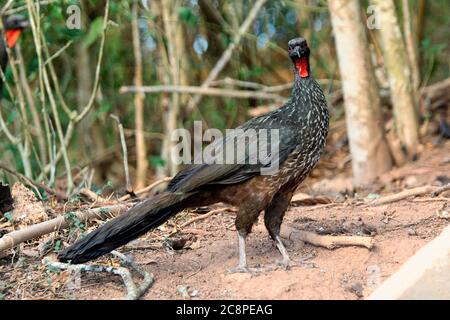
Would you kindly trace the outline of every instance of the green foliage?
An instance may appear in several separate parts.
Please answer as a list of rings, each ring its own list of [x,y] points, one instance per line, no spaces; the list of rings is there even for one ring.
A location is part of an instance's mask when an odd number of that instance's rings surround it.
[[[48,273],[54,273],[58,274],[62,271],[60,269],[52,265],[48,264],[46,268]],[[49,277],[47,280],[47,282],[50,286],[52,282],[52,281]]]
[[[166,161],[159,156],[153,156],[149,157],[149,162],[151,166],[151,167],[155,168],[162,167],[166,164]]]
[[[11,212],[7,212],[2,215],[10,222],[14,221],[13,220],[12,214]]]
[[[70,225],[69,230],[70,228],[70,234],[71,234],[79,230],[83,232],[85,231],[85,225],[82,223],[74,212],[67,212],[64,216],[67,221],[68,221]]]
[[[197,26],[198,22],[198,17],[193,13],[192,8],[188,7],[178,7],[177,9],[180,19],[184,22],[190,27],[194,27]]]
[[[116,24],[108,24],[103,59],[100,70],[100,89],[95,98],[93,108],[82,122],[76,125],[68,147],[68,153],[74,175],[87,166],[95,169],[94,182],[102,187],[92,189],[99,193],[106,192],[105,180],[112,179],[114,185],[123,184],[122,176],[99,175],[107,158],[121,165],[121,147],[115,124],[109,117],[110,113],[119,115],[126,131],[130,167],[135,164],[134,134],[135,122],[134,94],[119,94],[120,86],[133,85],[135,61],[131,31],[131,0],[111,0],[109,20]],[[338,80],[339,74],[327,4],[324,0],[309,2],[306,7],[297,1],[268,0],[252,25],[232,54],[232,58],[218,76],[218,80],[226,77],[270,85],[274,85],[291,81],[290,62],[286,55],[286,42],[291,38],[305,34],[312,50],[313,73],[318,78]],[[58,52],[51,62],[64,100],[69,109],[80,111],[92,92],[105,12],[105,1],[83,0],[81,30],[71,30],[66,27],[67,7],[72,4],[80,6],[80,0],[56,0],[48,4],[41,4],[39,21],[42,39],[48,48],[49,56],[44,53],[44,61]],[[48,172],[42,176],[42,168],[49,165],[51,158],[62,149],[55,121],[58,117],[65,133],[70,120],[58,98],[55,84],[50,78],[50,87],[57,104],[57,115],[51,111],[50,98],[41,82],[42,75],[31,28],[27,28],[19,41],[24,61],[24,70],[40,125],[51,132],[44,135],[46,164],[41,157],[37,130],[27,95],[24,96],[28,128],[23,127],[24,119],[11,68],[7,69],[5,75],[14,95],[10,97],[5,89],[0,111],[6,126],[17,139],[23,141],[24,137],[32,137],[28,156],[33,178],[52,183],[66,174],[62,156],[55,166],[55,177]],[[181,75],[188,85],[198,85],[202,83],[232,40],[254,2],[225,0],[211,2],[225,23],[218,23],[202,10],[197,1],[182,0],[182,6],[174,8],[172,23],[181,24],[183,35],[179,55]],[[448,45],[450,7],[437,2],[428,1],[424,15],[423,36],[420,45],[420,62],[422,83],[428,84],[449,77],[448,57],[450,49]],[[160,10],[147,10],[139,3],[139,16],[148,19],[144,27],[140,21],[144,85],[167,85],[172,83],[168,38],[165,32]],[[204,119],[208,127],[223,129],[237,126],[249,117],[247,112],[252,106],[271,105],[272,101],[253,99],[235,99],[205,96],[191,114],[183,110],[189,95],[180,95],[180,112],[177,123],[189,128],[194,120]],[[162,133],[165,127],[165,114],[172,106],[170,102],[171,93],[145,95],[145,132]],[[25,170],[20,148],[9,141],[0,126],[0,162],[23,174]],[[148,161],[153,169],[167,165],[160,155],[162,142],[160,137],[150,135],[146,140],[148,148]],[[198,35],[208,40],[208,49],[200,57],[192,48]],[[17,8],[26,4],[23,0],[13,2],[12,7]],[[411,1],[411,9],[415,15],[418,1]],[[257,47],[262,35],[267,41],[263,46]],[[330,82],[329,91],[334,90],[334,82]],[[71,45],[59,53],[70,40]],[[47,63],[47,73],[51,76],[50,67]],[[28,15],[27,9],[20,14]],[[159,7],[163,3],[155,0]],[[337,111],[332,114],[343,115]],[[286,96],[288,91],[280,93]]]
[[[62,242],[61,240],[57,240],[55,243],[54,250],[54,252],[59,253],[62,249]]]
[[[425,80],[428,81],[433,74],[439,66],[438,62],[438,58],[441,53],[448,47],[447,43],[434,43],[430,37],[426,37],[421,43],[420,47],[420,51],[422,55],[425,62],[423,71]]]
[[[7,119],[6,120],[6,125],[8,126],[13,123],[14,120],[18,114],[17,110],[12,110],[9,114]]]
[[[110,189],[112,189],[114,185],[113,184],[112,182],[108,180],[105,184],[99,187],[98,187],[95,185],[92,186],[92,190],[99,196],[103,194],[104,194],[105,190]]]
[[[100,36],[102,34],[103,28],[103,17],[99,17],[92,21],[89,27],[89,30],[87,34],[84,38],[83,40],[83,44],[88,47],[92,45]]]

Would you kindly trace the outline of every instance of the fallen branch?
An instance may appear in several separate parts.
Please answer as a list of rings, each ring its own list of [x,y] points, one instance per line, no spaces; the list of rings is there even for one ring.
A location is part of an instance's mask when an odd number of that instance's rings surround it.
[[[107,272],[121,276],[127,290],[127,294],[126,298],[129,300],[138,300],[150,287],[154,281],[154,276],[145,271],[138,266],[128,257],[116,251],[110,253],[120,258],[122,267],[116,267],[100,265],[91,265],[81,264],[75,265],[53,261],[51,261],[46,258],[42,260],[44,265],[53,267],[58,269],[71,271],[75,274],[72,276],[80,276],[80,272],[97,272],[95,273]],[[143,283],[138,287],[136,286],[132,278],[131,272],[124,266],[128,266],[134,270],[143,277]]]
[[[372,206],[376,206],[390,203],[402,200],[409,197],[416,196],[433,193],[442,188],[440,188],[432,186],[421,186],[423,187],[419,187],[402,191],[396,194],[391,195],[376,199],[368,204],[368,205]]]
[[[420,90],[421,98],[425,105],[430,110],[434,110],[438,108],[446,105],[450,100],[450,78],[441,81],[425,87]]]
[[[426,198],[414,199],[411,201],[416,202],[431,202],[446,201],[450,201],[450,199],[449,198],[441,197],[435,197],[433,198]]]
[[[70,225],[70,221],[64,214],[54,219],[33,225],[20,230],[17,230],[7,234],[0,238],[0,252],[14,247],[23,242],[66,228]],[[104,219],[111,216],[115,216],[129,209],[129,206],[122,204],[113,205],[113,206],[91,209],[74,213],[80,221],[87,221],[94,218]]]
[[[341,236],[321,235],[311,232],[296,229],[292,227],[286,225],[282,225],[280,232],[281,237],[294,241],[302,241],[313,245],[318,246],[324,247],[331,250],[340,246],[362,246],[371,249],[374,244],[374,240],[372,237],[354,236]]]
[[[449,183],[445,185],[436,189],[436,190],[432,192],[431,196],[433,197],[437,197],[440,194],[446,191],[450,190],[450,183]]]
[[[33,225],[23,229],[14,231],[7,234],[0,238],[0,253],[5,250],[13,248],[19,244],[50,233],[66,228],[70,225],[70,221],[66,219],[66,217],[62,215],[54,219]],[[75,214],[78,219],[82,221],[88,221],[94,218],[103,219],[118,215],[129,209],[131,205],[121,204],[116,204],[110,206],[92,209],[76,212]],[[170,177],[159,180],[145,188],[136,192],[138,194],[144,193],[164,182],[172,180]],[[131,197],[127,195],[118,200],[123,202]]]
[[[314,197],[304,193],[297,193],[292,197],[291,201],[291,205],[294,206],[313,206],[319,204],[331,204],[332,200],[329,198],[325,196],[318,196]]]
[[[105,203],[109,202],[108,200],[102,197],[96,193],[91,190],[87,188],[84,188],[80,190],[79,194],[87,198],[93,202],[94,203]]]

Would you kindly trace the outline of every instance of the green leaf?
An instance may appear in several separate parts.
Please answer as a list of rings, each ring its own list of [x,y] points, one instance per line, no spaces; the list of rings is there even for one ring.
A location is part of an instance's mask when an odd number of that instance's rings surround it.
[[[89,30],[84,40],[84,45],[88,47],[94,43],[100,36],[102,34],[103,28],[103,17],[97,17],[90,25]]]
[[[4,217],[10,222],[14,221],[13,220],[12,213],[10,212],[6,212],[5,214],[4,212]]]
[[[13,122],[17,115],[17,110],[13,110],[13,112],[12,110],[8,116],[6,123],[8,125],[9,125]]]
[[[61,249],[62,245],[61,240],[57,240],[54,247],[54,251],[59,252]]]
[[[160,157],[158,156],[151,156],[149,159],[150,165],[155,168],[159,167],[163,167],[166,163],[166,161]]]
[[[52,265],[47,265],[47,271],[51,273],[55,273],[59,274],[61,270],[58,268]],[[51,280],[52,279],[47,279],[50,281],[49,284],[51,284]]]
[[[188,26],[193,27],[197,26],[198,20],[197,16],[193,13],[191,8],[187,7],[178,7],[177,9],[180,19],[185,22]]]

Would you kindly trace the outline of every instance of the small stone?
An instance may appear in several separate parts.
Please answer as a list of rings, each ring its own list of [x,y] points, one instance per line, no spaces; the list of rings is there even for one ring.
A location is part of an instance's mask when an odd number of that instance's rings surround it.
[[[178,287],[177,285],[177,292],[181,294],[181,296],[185,299],[190,299],[190,296],[188,290],[188,286],[183,285],[179,285]]]
[[[448,210],[441,210],[437,212],[438,217],[444,219],[448,219],[450,218],[450,214]]]
[[[408,231],[408,235],[412,236],[416,236],[417,234],[416,230],[415,230],[411,228],[409,228]]]
[[[191,297],[197,297],[199,295],[199,291],[197,290],[193,290],[190,294]]]
[[[363,293],[363,287],[361,283],[357,282],[358,283],[353,283],[349,289],[352,293],[353,293],[358,297],[360,298],[364,296]]]
[[[405,179],[405,186],[409,188],[414,187],[418,185],[418,181],[416,177],[414,176],[410,176]]]

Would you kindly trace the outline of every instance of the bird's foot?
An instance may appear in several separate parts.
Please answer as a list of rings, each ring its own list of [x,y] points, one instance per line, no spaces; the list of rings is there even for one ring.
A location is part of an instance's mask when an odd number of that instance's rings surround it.
[[[246,266],[236,266],[238,267],[229,268],[228,271],[230,273],[251,273],[250,268],[249,268]]]
[[[294,267],[311,268],[317,268],[316,264],[312,262],[308,262],[306,261],[314,257],[313,253],[308,255],[303,257],[297,260],[293,260],[289,258],[285,258],[282,260],[277,260],[275,264],[278,267],[280,267],[286,270],[287,270]]]
[[[270,271],[276,270],[278,268],[271,265],[267,266],[253,267],[244,266],[240,266],[233,268],[228,269],[228,272],[231,273],[248,273],[253,275]]]

